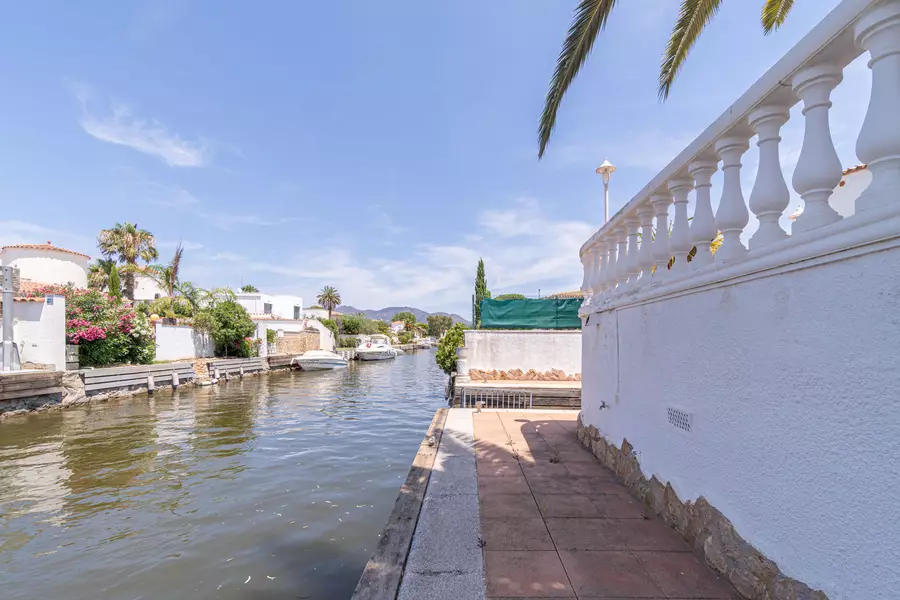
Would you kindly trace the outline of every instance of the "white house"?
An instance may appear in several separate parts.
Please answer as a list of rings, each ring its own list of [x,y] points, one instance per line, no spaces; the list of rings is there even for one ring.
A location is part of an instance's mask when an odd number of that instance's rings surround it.
[[[405,329],[405,323],[402,321],[393,321],[390,326],[392,334],[398,334]]]
[[[0,249],[0,265],[16,267],[20,270],[20,278],[24,281],[42,284],[54,284],[65,285],[70,283],[79,288],[87,288],[87,280],[89,256],[75,251],[62,248],[53,245],[49,240],[46,244],[19,244],[6,246]]]
[[[844,170],[840,181],[829,199],[829,205],[841,216],[846,218],[855,214],[855,201],[868,187],[872,180],[872,173],[864,163]],[[788,218],[793,222],[804,212],[801,206]]]
[[[260,293],[251,293],[237,292],[236,297],[237,302],[242,306],[252,315],[268,315],[290,320],[302,319],[304,315],[302,297],[289,295],[272,295]]]
[[[137,302],[144,301],[150,302],[154,300],[168,295],[164,289],[153,279],[145,275],[139,274],[135,274],[134,300]]]

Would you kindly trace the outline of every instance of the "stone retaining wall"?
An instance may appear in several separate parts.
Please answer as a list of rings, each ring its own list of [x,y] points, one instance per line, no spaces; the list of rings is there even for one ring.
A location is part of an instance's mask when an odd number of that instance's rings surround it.
[[[698,553],[703,555],[708,565],[727,578],[746,600],[829,600],[825,594],[783,574],[779,567],[741,537],[728,519],[702,496],[693,502],[682,502],[670,484],[662,482],[653,475],[648,481],[642,472],[636,453],[626,438],[620,448],[606,440],[593,425],[585,427],[579,414],[577,433],[579,441],[586,447],[629,488],[633,495],[643,502],[647,513],[659,516],[685,539]]]

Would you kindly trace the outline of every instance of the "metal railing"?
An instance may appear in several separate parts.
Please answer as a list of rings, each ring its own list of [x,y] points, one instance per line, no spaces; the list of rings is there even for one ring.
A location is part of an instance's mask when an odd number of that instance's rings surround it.
[[[461,394],[461,407],[466,408],[477,408],[480,401],[480,408],[493,409],[531,409],[533,405],[532,391],[507,389],[485,388],[476,388],[464,387]]]

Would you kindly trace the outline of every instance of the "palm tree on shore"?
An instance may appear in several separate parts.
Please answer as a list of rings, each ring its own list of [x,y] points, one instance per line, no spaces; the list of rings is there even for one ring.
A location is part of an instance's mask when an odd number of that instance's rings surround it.
[[[543,156],[556,122],[557,113],[563,97],[589,55],[596,40],[605,27],[617,0],[581,0],[574,12],[573,20],[557,60],[556,66],[547,94],[539,125],[539,159]],[[658,93],[661,101],[667,99],[675,79],[697,39],[719,10],[722,0],[682,0],[680,12],[672,31],[662,59],[658,81]],[[760,17],[764,33],[769,34],[782,25],[794,4],[794,0],[765,0]]]
[[[143,269],[143,273],[157,283],[169,299],[169,304],[170,310],[174,312],[176,301],[176,295],[181,293],[179,277],[180,264],[183,254],[183,248],[180,243],[176,248],[174,255],[168,264],[164,265],[150,265]],[[131,269],[127,268],[126,272]]]
[[[317,301],[319,305],[328,310],[328,318],[331,319],[333,309],[340,305],[341,301],[341,296],[337,289],[331,286],[324,286],[317,297]]]
[[[124,296],[134,302],[135,273],[138,259],[148,262],[158,259],[158,253],[155,247],[155,237],[149,232],[138,228],[136,224],[126,223],[117,223],[113,228],[101,230],[98,236],[98,246],[106,259],[117,261],[125,265],[122,271],[124,275]]]
[[[88,286],[103,291],[109,287],[109,279],[112,269],[116,264],[116,260],[103,259],[99,259],[89,266],[88,275]]]

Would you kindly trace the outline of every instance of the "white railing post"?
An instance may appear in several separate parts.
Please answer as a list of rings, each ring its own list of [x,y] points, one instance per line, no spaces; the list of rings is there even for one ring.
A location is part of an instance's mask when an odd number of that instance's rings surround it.
[[[660,280],[666,277],[668,269],[668,263],[672,255],[669,250],[668,211],[669,206],[672,202],[672,195],[667,191],[657,193],[651,196],[651,203],[654,209],[656,216],[656,231],[653,244],[653,256],[656,269],[654,273],[654,279]]]
[[[584,298],[582,306],[585,307],[589,306],[592,295],[592,286],[594,274],[594,259],[593,246],[585,251],[581,258],[584,272],[581,289]]]
[[[671,252],[674,256],[672,271],[673,275],[682,275],[688,271],[688,256],[693,246],[690,236],[688,215],[687,214],[688,196],[693,186],[691,180],[686,178],[681,178],[668,181],[668,188],[673,193],[675,210],[672,228],[672,232],[669,242]]]
[[[692,261],[692,268],[696,269],[710,264],[714,261],[710,248],[711,242],[717,237],[718,233],[711,205],[711,179],[717,168],[717,161],[710,159],[699,159],[689,165],[689,172],[694,179],[694,186],[696,190],[696,205],[690,228],[691,240],[698,250]]]
[[[751,249],[759,248],[786,238],[787,234],[779,224],[779,220],[789,203],[790,193],[784,178],[779,155],[780,129],[788,120],[790,115],[788,107],[773,105],[760,107],[749,115],[749,124],[758,135],[759,158],[757,175],[749,200],[749,207],[759,220],[759,227],[750,240],[749,245]]]
[[[640,223],[637,216],[633,215],[625,218],[628,242],[628,249],[626,267],[628,281],[627,285],[629,289],[636,288],[638,277],[640,273],[640,267],[638,255],[639,251],[638,242],[638,227]]]
[[[842,177],[842,167],[834,147],[829,125],[830,93],[842,81],[842,70],[836,66],[823,63],[800,70],[793,78],[793,90],[803,103],[803,113],[805,117],[805,132],[800,155],[792,179],[793,186],[805,203],[803,211],[797,218],[792,227],[792,232],[804,232],[833,223],[842,218],[827,202]]]
[[[718,209],[715,216],[716,225],[723,235],[723,243],[718,252],[718,260],[731,261],[744,257],[748,251],[739,238],[749,219],[749,212],[744,200],[740,180],[741,158],[749,147],[748,139],[737,136],[726,136],[715,142],[715,149],[722,161],[723,177],[723,189]]]
[[[591,251],[594,257],[594,276],[592,280],[592,305],[597,306],[597,300],[605,290],[606,265],[607,256],[606,249],[606,245],[602,238],[593,246]]]
[[[900,0],[888,0],[873,6],[860,18],[855,27],[855,38],[858,45],[870,53],[871,58],[868,64],[872,72],[872,83],[870,99],[865,119],[858,138],[856,148],[859,159],[865,162],[872,173],[872,182],[856,201],[856,210],[860,212],[898,202],[898,191],[900,187]]]
[[[617,247],[616,240],[616,233],[615,229],[611,229],[606,235],[606,244],[607,260],[605,264],[605,268],[607,272],[604,282],[606,290],[610,295],[615,288],[617,280],[616,277],[616,251]]]
[[[640,280],[642,285],[650,281],[652,276],[652,269],[654,264],[652,239],[653,237],[653,223],[654,211],[652,205],[645,200],[638,209],[638,214],[641,226],[641,241],[638,259],[641,275]]]
[[[616,268],[616,278],[619,292],[624,291],[628,276],[627,271],[627,243],[628,239],[626,225],[622,224],[616,230],[616,241],[618,246]]]

